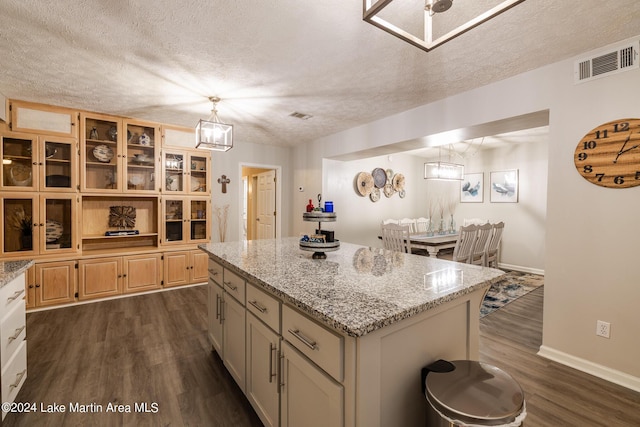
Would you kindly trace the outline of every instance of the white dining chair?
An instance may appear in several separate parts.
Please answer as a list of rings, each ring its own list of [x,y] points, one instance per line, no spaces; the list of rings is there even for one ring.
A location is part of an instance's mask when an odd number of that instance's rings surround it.
[[[382,224],[397,224],[400,222],[396,219],[386,219],[382,221]]]
[[[416,233],[425,233],[428,231],[429,225],[429,219],[424,217],[421,217],[416,219]]]
[[[385,249],[397,252],[411,253],[410,232],[409,226],[396,224],[381,224],[381,232],[383,245]]]
[[[489,223],[489,221],[485,219],[477,218],[465,218],[464,217],[462,226],[475,225],[482,225],[488,223]]]
[[[485,259],[487,251],[487,246],[489,242],[489,238],[492,234],[493,230],[493,225],[488,223],[478,226],[476,238],[473,246],[471,255],[469,259],[469,264],[480,265],[485,265]]]
[[[500,222],[492,225],[492,233],[487,246],[485,257],[485,261],[484,265],[487,266],[497,268],[498,266],[499,251],[499,247],[504,229],[504,222]]]
[[[402,225],[408,225],[410,229],[410,233],[415,233],[416,231],[416,220],[411,218],[404,218],[399,220],[399,224]]]
[[[458,239],[454,248],[453,256],[452,260],[456,262],[469,263],[479,226],[474,225],[460,227]]]

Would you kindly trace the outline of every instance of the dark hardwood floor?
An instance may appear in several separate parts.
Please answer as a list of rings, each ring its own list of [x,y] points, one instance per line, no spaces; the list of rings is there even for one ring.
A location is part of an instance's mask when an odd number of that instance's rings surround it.
[[[206,335],[206,286],[199,286],[28,314],[28,377],[17,401],[36,403],[38,412],[7,415],[4,426],[261,426],[260,421],[208,342]],[[481,360],[500,367],[511,374],[524,388],[528,414],[525,426],[640,426],[640,394],[536,356],[541,337],[543,288],[541,288],[483,318],[481,322]],[[130,405],[133,412],[136,404],[147,403],[151,412],[157,403],[157,413],[106,413],[108,403]],[[100,412],[69,413],[69,403],[84,405],[91,411],[91,404],[102,405]],[[42,413],[41,408],[55,403],[65,405],[66,413]]]

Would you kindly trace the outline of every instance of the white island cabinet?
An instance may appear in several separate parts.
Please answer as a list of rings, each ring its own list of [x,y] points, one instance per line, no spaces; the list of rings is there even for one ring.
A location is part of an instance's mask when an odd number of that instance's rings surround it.
[[[478,359],[479,307],[488,287],[505,273],[499,270],[365,247],[342,242],[340,250],[327,254],[327,259],[312,259],[309,253],[300,251],[297,237],[266,240],[204,244],[199,247],[209,254],[209,337],[213,346],[266,426],[342,426],[349,427],[424,426],[427,403],[421,392],[420,369],[438,359]],[[232,318],[236,325],[244,318],[244,345],[229,340],[237,340],[242,328],[224,328],[225,321]],[[230,314],[227,301],[231,301],[234,313]],[[233,279],[227,287],[227,276]]]
[[[9,262],[0,262],[0,375],[1,390],[0,402],[7,403],[13,403],[19,391],[26,380],[27,370],[26,316],[25,311],[25,272],[32,265],[34,261],[11,261]],[[7,416],[3,405],[2,420]]]

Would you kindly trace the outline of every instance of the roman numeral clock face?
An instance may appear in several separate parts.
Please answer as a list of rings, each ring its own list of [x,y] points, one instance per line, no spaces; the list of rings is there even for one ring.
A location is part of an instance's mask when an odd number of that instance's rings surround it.
[[[574,158],[574,163],[578,172],[588,181],[599,186],[610,188],[626,188],[640,185],[640,119],[635,118],[612,121],[601,125],[591,131],[582,138],[575,149]]]

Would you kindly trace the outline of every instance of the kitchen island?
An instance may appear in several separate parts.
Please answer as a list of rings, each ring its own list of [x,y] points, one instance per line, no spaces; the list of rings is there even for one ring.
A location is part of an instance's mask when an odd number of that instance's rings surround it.
[[[328,253],[325,260],[311,259],[311,254],[300,250],[297,237],[267,240],[204,244],[199,247],[209,254],[209,336],[213,346],[265,425],[402,426],[423,425],[426,403],[421,393],[420,368],[438,359],[478,359],[479,307],[488,287],[505,273],[499,270],[372,248],[341,242],[340,250]]]

